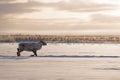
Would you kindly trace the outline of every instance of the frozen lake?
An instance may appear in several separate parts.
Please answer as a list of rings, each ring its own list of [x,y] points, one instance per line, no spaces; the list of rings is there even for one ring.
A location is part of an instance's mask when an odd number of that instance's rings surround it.
[[[0,80],[120,80],[120,75],[119,77],[120,71],[120,44],[101,44],[85,43],[87,44],[80,43],[70,44],[60,43],[54,44],[50,43],[46,46],[45,46],[40,50],[38,52],[38,57],[30,57],[28,56],[34,53],[30,52],[22,52],[21,55],[23,56],[19,57],[16,57],[16,52],[17,44],[15,43],[0,43]]]

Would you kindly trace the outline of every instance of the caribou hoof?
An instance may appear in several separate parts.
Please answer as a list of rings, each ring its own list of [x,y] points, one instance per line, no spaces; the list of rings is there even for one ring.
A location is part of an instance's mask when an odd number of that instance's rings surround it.
[[[17,56],[20,56],[20,54],[21,53],[17,52]]]
[[[36,55],[30,55],[32,57]]]

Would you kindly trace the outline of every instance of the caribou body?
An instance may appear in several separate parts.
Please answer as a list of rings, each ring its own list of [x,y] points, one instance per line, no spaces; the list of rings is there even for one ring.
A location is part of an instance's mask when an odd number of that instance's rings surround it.
[[[40,50],[41,49],[43,45],[47,45],[48,44],[43,41],[39,41],[41,42],[25,42],[19,43],[17,50],[17,56],[20,56],[20,53],[23,51],[32,51],[34,54],[30,56],[37,56],[37,50]]]

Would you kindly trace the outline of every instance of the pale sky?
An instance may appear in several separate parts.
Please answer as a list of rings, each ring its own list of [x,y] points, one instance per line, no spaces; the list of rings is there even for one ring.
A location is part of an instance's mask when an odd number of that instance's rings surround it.
[[[45,31],[45,32],[50,31],[70,31],[78,31],[76,32],[83,31],[91,31],[96,32],[100,31],[107,32],[120,32],[120,0],[0,0],[0,32],[24,32],[28,33],[33,32],[37,32],[37,33]]]

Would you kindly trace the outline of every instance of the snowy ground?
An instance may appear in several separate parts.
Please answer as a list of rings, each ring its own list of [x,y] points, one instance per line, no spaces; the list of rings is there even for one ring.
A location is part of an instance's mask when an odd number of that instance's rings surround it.
[[[120,71],[120,44],[50,44],[50,43],[39,51],[38,52],[38,57],[29,57],[29,55],[33,54],[30,52],[23,52],[21,57],[16,57],[16,51],[17,45],[16,43],[12,44],[6,43],[0,43],[0,80],[120,80],[120,75],[119,77]]]

